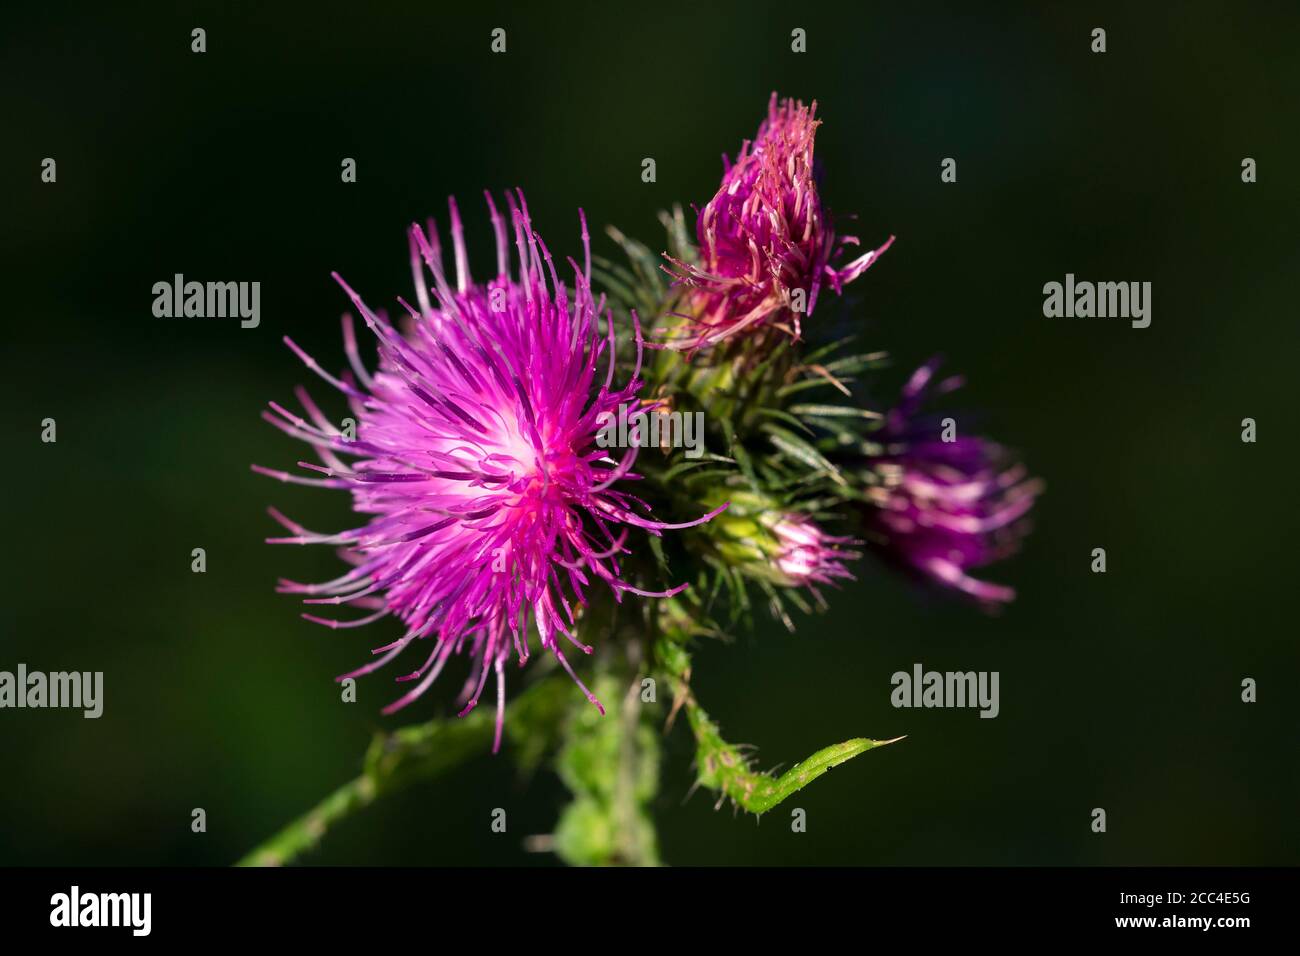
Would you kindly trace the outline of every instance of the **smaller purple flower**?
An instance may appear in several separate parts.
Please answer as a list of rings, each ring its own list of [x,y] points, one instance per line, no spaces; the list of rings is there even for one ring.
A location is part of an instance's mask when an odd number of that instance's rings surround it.
[[[822,286],[827,283],[837,292],[864,272],[892,243],[893,236],[878,248],[836,267],[831,261],[846,249],[860,245],[856,236],[836,237],[820,198],[814,167],[815,132],[821,121],[815,118],[816,102],[810,107],[792,99],[778,100],[775,91],[754,140],[744,142],[734,164],[724,155],[724,175],[718,191],[699,214],[697,224],[699,262],[687,263],[669,257],[668,272],[691,290],[682,307],[687,322],[664,347],[689,351],[716,344],[744,331],[776,326],[797,340],[801,334],[801,315],[812,313]]]
[[[938,417],[920,413],[930,393],[944,395],[963,385],[961,377],[949,377],[931,386],[940,360],[933,359],[920,367],[904,387],[899,404],[887,414],[883,428],[874,437],[882,448],[870,461],[876,482],[867,492],[871,505],[866,519],[868,544],[890,561],[928,580],[991,605],[1013,601],[1015,589],[975,579],[967,572],[1014,554],[1028,529],[1026,517],[1043,485],[1038,479],[1027,479],[1024,465],[1007,463],[1007,454],[1001,447],[981,437],[959,435],[944,442]]]
[[[827,535],[812,519],[797,513],[788,513],[781,516],[771,528],[780,549],[772,561],[775,570],[793,586],[809,586],[817,584],[832,584],[838,580],[854,578],[844,563],[860,556],[857,552],[843,548],[860,543],[850,538]]]

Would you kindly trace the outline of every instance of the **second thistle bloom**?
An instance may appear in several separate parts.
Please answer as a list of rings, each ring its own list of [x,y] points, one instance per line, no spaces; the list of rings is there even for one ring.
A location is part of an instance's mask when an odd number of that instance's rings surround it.
[[[1005,451],[982,437],[956,435],[946,442],[938,419],[921,411],[929,395],[949,393],[963,383],[957,376],[934,383],[937,359],[918,368],[903,390],[900,402],[886,417],[883,428],[872,436],[881,449],[869,462],[871,480],[867,493],[871,505],[866,520],[869,544],[886,559],[923,578],[991,605],[1014,600],[1014,589],[975,578],[969,572],[1014,553],[1027,530],[1026,516],[1042,488],[1041,482],[1028,478],[1022,464],[1008,464]]]
[[[718,191],[700,213],[697,224],[699,259],[694,264],[671,259],[669,271],[691,290],[685,298],[686,325],[665,346],[690,351],[721,342],[741,332],[772,325],[799,339],[802,315],[812,313],[823,285],[828,284],[837,292],[867,269],[894,239],[840,266],[831,263],[844,249],[859,245],[856,236],[836,237],[820,199],[814,167],[814,138],[821,121],[815,118],[816,106],[789,99],[780,101],[773,92],[766,117],[753,141],[745,141],[734,163],[724,156],[725,173]]]
[[[850,538],[828,534],[812,517],[783,505],[771,496],[755,490],[728,490],[726,496],[729,506],[727,512],[698,533],[725,564],[738,570],[748,577],[787,588],[808,588],[816,594],[817,585],[829,585],[854,577],[846,565],[861,556],[853,547],[860,543]],[[708,496],[705,501],[716,500],[716,496]]]
[[[542,647],[577,681],[563,645],[591,652],[575,633],[587,587],[601,582],[619,599],[626,593],[657,597],[625,580],[620,562],[631,527],[657,533],[671,526],[650,519],[647,507],[617,486],[630,475],[638,450],[629,447],[617,460],[595,443],[601,421],[620,407],[639,409],[640,346],[630,382],[615,386],[615,330],[590,291],[590,252],[584,269],[573,263],[573,287],[562,285],[550,253],[532,229],[522,194],[508,198],[510,227],[487,196],[497,251],[496,277],[481,285],[471,280],[457,207],[450,206],[455,275],[445,273],[436,228],[413,227],[410,236],[418,309],[400,300],[409,317],[402,331],[338,279],[378,342],[379,367],[372,375],[360,358],[349,317],[343,330],[352,372],[333,377],[289,339],[285,340],[309,368],[345,395],[358,424],[354,438],[339,431],[300,388],[306,419],[272,402],[266,420],[315,448],[321,464],[299,462],[313,477],[254,468],[284,481],[348,490],[364,523],[337,534],[316,534],[273,511],[291,535],[277,542],[339,545],[352,569],[325,584],[281,583],[281,591],[302,595],[308,605],[349,605],[372,613],[345,620],[303,615],[332,628],[352,628],[392,615],[405,626],[401,637],[374,650],[372,661],[339,678],[354,677],[379,669],[417,641],[432,644],[420,666],[397,679],[411,688],[384,711],[394,711],[422,695],[458,651],[474,661],[461,695],[465,714],[479,701],[489,675],[496,675],[498,746],[504,702],[504,664],[512,648],[521,665],[529,658],[530,626]]]
[[[859,554],[845,547],[858,543],[849,538],[827,535],[812,519],[797,513],[787,513],[779,516],[772,524],[772,532],[780,546],[773,562],[777,571],[795,586],[810,586],[816,584],[829,584],[841,579],[853,579],[844,562],[857,558]]]

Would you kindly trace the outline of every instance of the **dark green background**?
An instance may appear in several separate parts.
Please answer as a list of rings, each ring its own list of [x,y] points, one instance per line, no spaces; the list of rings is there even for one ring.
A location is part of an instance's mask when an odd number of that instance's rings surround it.
[[[762,765],[787,764],[848,735],[910,735],[905,743],[850,762],[759,823],[688,795],[690,746],[677,727],[658,810],[664,857],[674,864],[1281,864],[1297,862],[1294,439],[1298,198],[1296,9],[1242,4],[958,11],[933,5],[597,4],[563,9],[349,4],[218,4],[188,12],[59,7],[7,25],[0,59],[3,323],[5,561],[0,668],[104,670],[106,712],[97,722],[66,711],[0,711],[0,864],[227,864],[353,773],[392,689],[392,671],[360,681],[358,704],[342,705],[332,677],[364,660],[378,632],[330,632],[301,621],[295,600],[272,593],[275,578],[327,579],[339,565],[328,549],[269,548],[269,503],[322,530],[348,520],[345,495],[279,485],[249,473],[249,462],[289,468],[305,449],[257,419],[260,407],[311,378],[278,340],[288,332],[331,368],[342,365],[336,268],[375,306],[410,293],[404,226],[460,196],[476,263],[491,255],[480,190],[522,185],[551,248],[576,253],[576,208],[659,245],[658,208],[711,196],[723,154],[754,131],[771,90],[818,101],[824,200],[867,242],[899,240],[842,303],[826,298],[813,324],[848,321],[899,359],[888,386],[936,350],[972,382],[959,399],[1048,482],[1025,552],[987,575],[1018,587],[1021,599],[997,618],[923,597],[873,564],[793,637],[774,626],[698,654],[695,687],[731,739],[759,744]],[[325,863],[551,863],[521,850],[522,836],[550,830],[564,793],[549,773],[521,783],[506,757],[483,756],[457,773],[351,819],[310,860]],[[1000,670],[1002,715],[891,709],[889,675],[918,661],[930,668]],[[1043,318],[1041,285],[1069,272],[1088,279],[1152,281],[1153,324]],[[150,286],[178,271],[196,279],[261,281],[263,322],[154,319]],[[446,680],[403,716],[422,720],[450,706],[455,680]],[[808,833],[795,836],[786,822],[793,804],[808,810]],[[506,806],[511,833],[491,835],[488,813]],[[492,27],[508,29],[508,54],[488,53]],[[939,161],[958,158],[959,183],[940,184]],[[1108,28],[1108,53],[1088,52],[1092,27]],[[359,183],[339,183],[342,157],[358,159]],[[208,53],[189,53],[191,27],[208,30]],[[1241,157],[1258,159],[1259,183],[1240,182]],[[57,185],[38,182],[44,156],[58,159]],[[1259,680],[1259,703],[1239,702],[1244,676]],[[207,809],[208,833],[190,833],[190,808]],[[1258,444],[1238,440],[1244,416],[1259,421]],[[190,550],[207,548],[208,573],[190,573]],[[789,52],[794,26],[808,30],[808,54]],[[1089,832],[1094,806],[1108,809],[1109,832]],[[39,442],[44,417],[57,418],[58,444]],[[1096,546],[1110,555],[1105,576],[1088,571]],[[644,156],[657,159],[658,183],[640,182]]]

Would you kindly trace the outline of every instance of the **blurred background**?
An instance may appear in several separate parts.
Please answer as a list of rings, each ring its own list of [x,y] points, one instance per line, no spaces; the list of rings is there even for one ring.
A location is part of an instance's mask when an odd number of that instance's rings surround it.
[[[1119,4],[994,11],[877,3],[798,5],[752,3],[537,6],[196,3],[188,11],[29,5],[0,38],[2,254],[8,310],[1,363],[6,548],[0,669],[104,671],[105,715],[93,721],[71,711],[0,710],[0,864],[228,864],[356,772],[372,732],[448,711],[454,680],[387,721],[392,672],[360,680],[357,704],[342,705],[333,677],[366,659],[377,633],[328,631],[301,620],[295,599],[272,593],[277,576],[324,581],[339,568],[331,550],[268,547],[269,504],[322,531],[345,526],[347,496],[260,479],[249,463],[290,469],[304,449],[257,417],[312,377],[279,341],[287,332],[331,369],[344,363],[338,318],[348,304],[327,273],[337,268],[374,307],[411,293],[404,227],[460,196],[474,262],[492,261],[480,191],[520,185],[551,248],[577,254],[577,211],[660,246],[657,209],[710,197],[727,153],[754,133],[771,91],[818,102],[824,200],[864,243],[899,240],[842,302],[824,298],[816,324],[851,329],[896,358],[881,395],[936,351],[970,380],[953,407],[980,410],[982,430],[1019,450],[1048,487],[1024,552],[983,576],[1016,586],[1020,599],[998,617],[931,599],[867,561],[825,614],[699,650],[694,688],[732,741],[758,743],[760,766],[787,765],[850,735],[909,739],[846,764],[790,802],[808,811],[807,833],[791,834],[787,805],[758,823],[690,792],[690,739],[674,728],[657,813],[663,857],[672,864],[1296,864],[1299,844],[1294,599],[1296,350],[1298,9],[1230,4],[1135,10]],[[523,835],[549,832],[566,794],[550,772],[521,781],[508,760],[485,753],[455,773],[384,802],[340,826],[308,863],[554,865],[554,856],[524,852]],[[1082,279],[1152,281],[1153,325],[1139,332],[1121,320],[1043,318],[1041,286],[1070,272]],[[1000,670],[1001,714],[891,708],[889,676],[918,662],[937,670]],[[260,328],[243,330],[236,319],[154,319],[152,283],[187,278],[262,282]],[[509,807],[510,834],[491,834],[487,813]],[[508,53],[489,54],[490,30],[507,29]],[[1108,573],[1089,573],[1092,548],[1107,548]],[[1258,704],[1240,703],[1242,678],[1258,680]],[[958,183],[940,183],[942,158],[958,159]],[[1240,442],[1240,420],[1258,420],[1258,444]],[[1108,832],[1090,832],[1091,808],[1107,808]],[[342,158],[357,159],[358,183],[340,183]],[[45,156],[57,159],[57,185],[38,180]],[[57,419],[57,444],[39,442],[43,418]],[[192,28],[207,30],[207,54],[190,53]],[[190,573],[192,548],[207,549],[207,573]],[[792,28],[807,30],[808,53],[790,52]],[[1095,26],[1107,29],[1107,53],[1088,50]],[[1240,181],[1245,156],[1258,160],[1258,183]],[[657,183],[641,182],[641,158],[657,160]],[[207,833],[190,832],[193,807],[207,810]]]

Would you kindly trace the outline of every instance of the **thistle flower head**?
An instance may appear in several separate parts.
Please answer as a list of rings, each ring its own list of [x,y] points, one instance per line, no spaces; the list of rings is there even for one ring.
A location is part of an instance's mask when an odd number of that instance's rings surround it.
[[[779,101],[773,92],[766,117],[753,141],[745,141],[733,163],[724,155],[724,176],[718,191],[699,214],[697,224],[698,262],[689,263],[670,257],[668,271],[691,290],[683,302],[686,322],[664,346],[691,351],[721,342],[742,331],[774,326],[799,339],[802,315],[812,313],[824,282],[837,292],[867,269],[893,240],[838,267],[830,263],[843,248],[859,245],[856,236],[836,238],[820,199],[814,167],[814,139],[821,121],[815,118],[816,102],[810,107],[791,99]]]
[[[779,516],[771,528],[780,548],[774,559],[775,568],[795,586],[832,583],[838,579],[853,579],[844,562],[859,557],[856,552],[845,550],[845,545],[857,544],[851,538],[827,535],[812,519],[798,513],[787,513]]]
[[[724,563],[753,579],[786,588],[809,588],[853,578],[845,564],[861,556],[851,548],[860,543],[851,538],[830,535],[810,516],[761,491],[727,489],[728,511],[695,536],[706,541]],[[715,491],[704,495],[706,503],[721,498],[721,491]]]
[[[616,461],[595,443],[600,421],[618,407],[639,408],[640,345],[632,380],[616,388],[613,322],[591,293],[589,242],[584,219],[585,269],[572,260],[572,291],[560,282],[550,251],[532,229],[522,193],[507,197],[510,226],[487,197],[498,252],[496,276],[480,286],[471,279],[459,215],[450,203],[456,286],[444,270],[437,229],[412,226],[409,241],[419,309],[399,300],[409,315],[403,332],[339,280],[377,341],[379,362],[373,375],[360,359],[350,317],[344,317],[345,347],[352,371],[335,378],[287,338],[286,342],[307,366],[346,395],[357,423],[354,439],[333,425],[300,388],[306,419],[272,402],[266,420],[314,447],[321,464],[300,462],[315,478],[256,468],[280,480],[351,491],[354,511],[367,517],[362,525],[337,534],[316,534],[273,512],[292,535],[274,542],[339,544],[352,569],[330,582],[311,585],[283,581],[280,589],[316,605],[351,605],[373,613],[344,621],[303,615],[333,628],[351,628],[391,615],[404,624],[403,636],[375,650],[373,660],[340,678],[356,677],[382,667],[416,641],[428,639],[433,646],[417,669],[397,679],[413,685],[384,711],[395,711],[422,695],[457,651],[467,653],[475,662],[462,693],[465,714],[477,704],[490,672],[495,672],[498,710],[496,746],[500,743],[505,661],[512,646],[522,667],[529,655],[529,619],[543,649],[551,653],[599,708],[599,703],[574,674],[561,646],[565,643],[592,653],[574,634],[586,587],[601,581],[619,600],[625,592],[656,597],[624,580],[619,562],[631,527],[657,533],[671,526],[650,519],[647,506],[617,486],[632,476],[635,446]]]
[[[929,580],[990,604],[1014,600],[1014,589],[982,581],[968,575],[969,571],[1014,553],[1026,529],[1024,519],[1041,489],[1041,482],[1027,478],[1023,465],[1006,465],[1006,454],[1000,447],[980,437],[958,435],[944,442],[937,420],[920,412],[930,393],[945,394],[963,384],[959,377],[949,377],[931,388],[938,363],[936,359],[918,368],[904,388],[899,404],[886,416],[883,428],[875,436],[883,450],[871,463],[876,483],[866,492],[873,506],[867,516],[869,542],[888,559]]]

